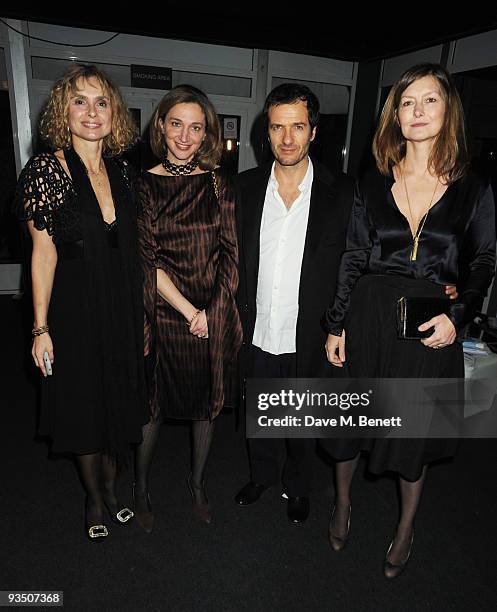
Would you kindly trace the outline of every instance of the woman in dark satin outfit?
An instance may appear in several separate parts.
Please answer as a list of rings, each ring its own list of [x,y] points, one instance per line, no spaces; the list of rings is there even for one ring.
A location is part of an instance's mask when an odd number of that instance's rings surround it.
[[[201,90],[183,84],[174,88],[163,98],[155,112],[151,129],[151,146],[161,163],[141,175],[136,189],[141,209],[139,220],[140,240],[145,282],[146,340],[151,377],[151,405],[155,420],[148,427],[137,455],[135,493],[135,511],[138,521],[148,533],[154,524],[148,489],[148,476],[151,459],[162,417],[189,420],[192,424],[192,470],[188,480],[194,511],[198,518],[207,523],[212,520],[205,490],[204,473],[214,428],[214,421],[224,405],[231,405],[237,395],[232,383],[237,353],[241,343],[241,327],[234,298],[238,282],[237,263],[238,259],[233,194],[226,176],[216,168],[222,149],[220,125],[213,105]]]
[[[456,341],[457,332],[471,321],[489,286],[495,267],[494,202],[490,186],[468,169],[462,105],[448,73],[440,65],[424,64],[408,69],[394,85],[386,101],[374,140],[373,149],[377,167],[358,181],[348,234],[347,247],[342,260],[336,297],[324,317],[329,334],[326,348],[329,361],[339,368],[346,362],[350,377],[435,378],[462,378],[464,374],[462,345]],[[388,470],[398,473],[400,488],[400,520],[384,561],[384,576],[394,578],[402,572],[408,560],[414,537],[414,522],[428,463],[454,454],[455,442],[451,440],[419,439],[383,439],[379,440],[333,440],[330,449],[336,460],[337,493],[329,527],[329,541],[334,550],[342,550],[348,538],[351,518],[350,487],[361,449],[369,449],[369,470],[378,474]],[[404,340],[397,337],[396,304],[401,296],[445,297],[444,285],[457,284],[459,295],[446,314],[437,315],[419,327],[420,331],[434,330],[423,340]],[[462,254],[469,270],[462,282],[458,269]]]

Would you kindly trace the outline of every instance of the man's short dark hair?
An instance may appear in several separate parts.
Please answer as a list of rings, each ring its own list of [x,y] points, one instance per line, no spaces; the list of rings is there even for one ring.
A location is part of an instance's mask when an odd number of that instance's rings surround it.
[[[317,126],[319,119],[319,101],[317,97],[307,86],[293,83],[283,83],[272,90],[267,97],[265,103],[263,111],[267,124],[268,118],[268,112],[271,107],[286,104],[296,103],[301,100],[306,103],[308,114],[308,118],[311,129],[313,129]]]

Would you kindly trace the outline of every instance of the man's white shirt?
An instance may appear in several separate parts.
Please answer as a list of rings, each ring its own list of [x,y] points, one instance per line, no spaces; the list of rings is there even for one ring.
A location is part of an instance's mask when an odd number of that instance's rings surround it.
[[[274,162],[266,192],[260,230],[260,246],[258,279],[256,301],[257,313],[252,344],[274,355],[296,352],[296,329],[299,306],[299,291],[302,261],[306,237],[313,176],[313,167],[310,158],[307,171],[299,187],[300,193],[288,211],[278,191],[278,184],[274,172]]]

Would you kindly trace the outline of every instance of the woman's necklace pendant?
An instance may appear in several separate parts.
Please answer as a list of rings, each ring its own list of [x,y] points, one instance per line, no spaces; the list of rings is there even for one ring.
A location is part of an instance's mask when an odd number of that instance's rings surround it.
[[[77,154],[80,161],[83,166],[88,177],[90,181],[94,180],[98,189],[102,189],[101,175],[104,168],[105,167],[102,160],[100,160],[99,168],[98,172],[93,171],[87,167],[85,163],[79,155]]]
[[[419,235],[416,235],[413,240],[413,244],[410,256],[410,261],[416,261],[417,257],[418,246],[419,240]]]

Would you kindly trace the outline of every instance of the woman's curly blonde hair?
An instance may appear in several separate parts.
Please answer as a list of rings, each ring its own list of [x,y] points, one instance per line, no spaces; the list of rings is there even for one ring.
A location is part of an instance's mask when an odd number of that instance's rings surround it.
[[[103,151],[105,155],[112,156],[119,155],[135,143],[138,137],[138,132],[127,107],[119,90],[100,69],[93,65],[84,65],[76,64],[68,69],[52,88],[50,96],[41,116],[39,127],[39,132],[42,139],[54,150],[72,148],[72,136],[69,126],[69,101],[78,89],[77,84],[80,79],[87,81],[92,78],[98,81],[105,95],[109,98],[112,110],[112,123],[111,132],[103,139]]]

